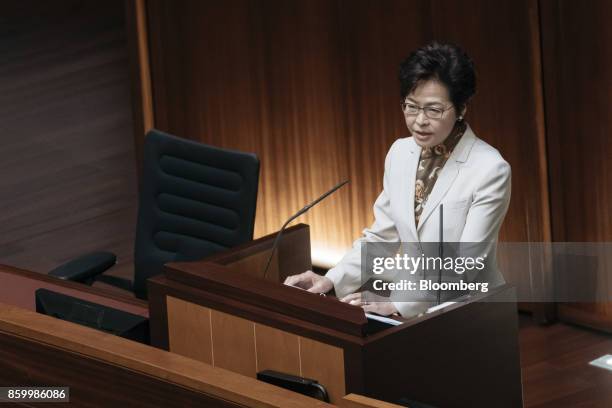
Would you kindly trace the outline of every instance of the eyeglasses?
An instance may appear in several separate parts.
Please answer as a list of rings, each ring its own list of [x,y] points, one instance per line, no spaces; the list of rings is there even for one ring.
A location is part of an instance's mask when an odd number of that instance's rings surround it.
[[[446,108],[430,106],[422,107],[418,105],[404,101],[400,103],[403,112],[407,115],[418,115],[420,110],[422,110],[427,118],[432,119],[439,119],[443,117],[444,112],[453,108],[453,104]]]

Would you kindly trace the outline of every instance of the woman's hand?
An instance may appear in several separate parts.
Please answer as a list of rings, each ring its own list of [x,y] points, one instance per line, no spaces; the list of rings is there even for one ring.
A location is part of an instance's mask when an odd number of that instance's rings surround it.
[[[301,288],[314,293],[326,293],[333,289],[333,283],[329,278],[317,274],[309,270],[300,274],[287,277],[284,282],[285,285],[294,286]]]
[[[374,313],[383,316],[388,316],[398,312],[398,311],[393,303],[387,300],[387,301],[374,302],[366,300],[362,292],[358,292],[346,296],[340,300],[349,304],[362,307],[366,313]]]

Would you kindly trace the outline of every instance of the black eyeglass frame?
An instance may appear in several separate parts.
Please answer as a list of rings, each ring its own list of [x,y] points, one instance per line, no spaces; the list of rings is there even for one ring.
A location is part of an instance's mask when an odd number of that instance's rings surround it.
[[[417,116],[421,110],[422,110],[427,118],[432,119],[441,119],[444,115],[445,112],[455,107],[451,103],[451,105],[447,107],[442,109],[434,107],[428,106],[422,107],[416,104],[404,101],[401,101],[400,104],[402,111],[405,115]],[[415,112],[410,113],[406,112],[406,106],[410,105],[417,108]],[[434,116],[430,116],[432,110],[435,112]]]

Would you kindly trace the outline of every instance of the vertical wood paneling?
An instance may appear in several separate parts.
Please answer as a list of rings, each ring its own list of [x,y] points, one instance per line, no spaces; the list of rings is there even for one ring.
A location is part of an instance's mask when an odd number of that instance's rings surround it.
[[[582,3],[561,0],[555,1],[541,0],[542,31],[545,84],[545,94],[549,155],[550,186],[553,224],[553,236],[555,241],[612,241],[612,218],[610,207],[612,200],[612,144],[610,137],[612,126],[610,119],[610,96],[612,92],[612,54],[609,49],[612,38],[612,27],[608,21],[612,11],[612,3],[605,0],[598,0]],[[562,319],[612,331],[612,303],[598,303],[594,304],[559,304],[559,315]],[[603,259],[602,270],[611,271]],[[600,287],[606,284],[606,279],[597,282]],[[612,292],[608,291],[608,298],[612,298]]]
[[[169,351],[254,378],[257,372],[268,369],[303,377],[315,379],[326,387],[333,402],[338,402],[346,393],[343,349],[297,335],[232,315],[174,298],[167,297]]]
[[[509,241],[542,241],[549,240],[546,170],[541,163],[546,163],[541,92],[541,79],[537,72],[540,67],[536,0],[503,1],[470,0],[458,2],[449,0],[435,0],[431,3],[435,37],[443,41],[455,42],[461,45],[474,60],[477,70],[477,93],[468,107],[467,119],[478,136],[497,148],[512,167],[512,195],[510,208],[501,232],[502,239]]]
[[[255,333],[258,371],[266,370],[268,369],[298,376],[301,376],[301,369],[299,343],[299,336],[267,326],[255,323]]]
[[[146,6],[145,0],[126,0],[125,4],[126,16],[126,27],[130,61],[132,96],[132,108],[134,115],[134,137],[137,167],[139,172],[142,167],[142,156],[144,135],[154,127],[153,97],[152,92],[149,51],[148,42],[149,38],[147,25]]]
[[[362,229],[373,221],[372,206],[381,190],[385,156],[392,143],[399,137],[409,136],[399,105],[400,98],[398,74],[399,65],[407,56],[410,51],[430,40],[432,36],[429,20],[420,17],[429,15],[429,5],[427,1],[389,1],[375,2],[364,0],[340,1],[343,49],[337,51],[344,53],[344,63],[341,76],[337,79],[345,83],[344,113],[347,123],[347,137],[344,144],[345,154],[340,159],[347,162],[352,183],[350,191],[350,225],[333,221],[333,227],[350,230],[350,237],[341,244],[346,246],[359,235]],[[313,232],[318,226],[312,225]]]
[[[610,109],[609,99],[612,92],[612,53],[609,48],[612,37],[612,27],[608,21],[612,11],[612,3],[605,0],[596,0],[582,4],[566,1],[554,1],[542,0],[543,17],[542,22],[545,66],[547,126],[549,134],[549,145],[554,157],[549,163],[551,178],[552,210],[555,219],[554,238],[558,241],[612,241],[612,216],[610,210],[612,199],[612,181],[610,177],[612,166],[612,124],[609,119]]]
[[[300,337],[300,356],[301,360],[302,376],[314,379],[325,386],[329,394],[331,403],[338,404],[343,396],[346,395],[344,364],[344,351],[340,348],[336,347],[306,338]]]
[[[211,315],[212,349],[214,366],[227,369],[231,371],[252,377],[256,376],[257,368],[254,329],[254,322],[218,311],[212,310]]]
[[[448,0],[435,0],[431,2],[435,39],[459,43],[473,59],[477,70],[477,92],[468,107],[467,119],[477,135],[499,150],[512,167],[512,193],[510,206],[500,233],[500,239],[504,241],[525,242],[551,241],[549,212],[547,160],[543,105],[538,13],[538,0],[503,0],[499,1],[469,0],[459,2]],[[524,290],[532,289],[530,280],[524,279],[525,275],[534,276],[538,280],[551,275],[550,260],[543,264],[530,263],[527,271],[516,259],[502,258],[497,259],[506,280]],[[552,305],[534,304],[522,304],[521,308],[532,311],[544,322],[555,314]]]
[[[207,308],[172,297],[168,297],[167,300],[169,351],[213,365],[214,365],[213,356],[211,328],[211,310]]]
[[[117,254],[119,264],[110,272],[131,278],[137,201],[137,190],[130,103],[130,80],[123,0],[96,2],[74,0],[40,1],[3,1],[0,16],[0,223],[0,263],[44,273],[74,257],[93,251],[106,250]]]

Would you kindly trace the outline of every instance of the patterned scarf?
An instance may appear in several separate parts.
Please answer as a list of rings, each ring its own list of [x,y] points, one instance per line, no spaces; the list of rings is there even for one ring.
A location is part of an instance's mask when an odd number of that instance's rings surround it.
[[[447,138],[441,143],[435,146],[431,147],[422,148],[416,175],[415,190],[415,222],[417,226],[425,204],[434,186],[440,171],[444,166],[449,157],[463,135],[467,127],[464,121],[458,121],[455,126]]]

